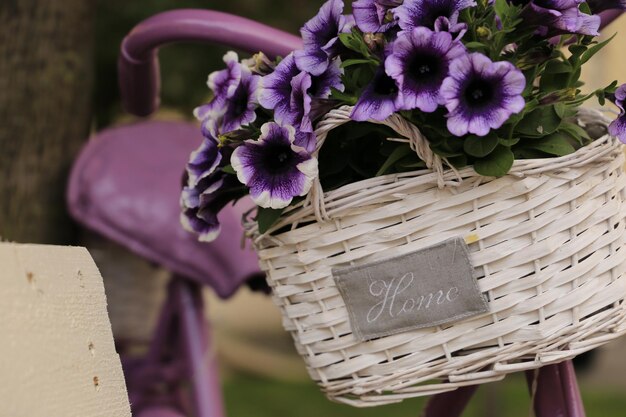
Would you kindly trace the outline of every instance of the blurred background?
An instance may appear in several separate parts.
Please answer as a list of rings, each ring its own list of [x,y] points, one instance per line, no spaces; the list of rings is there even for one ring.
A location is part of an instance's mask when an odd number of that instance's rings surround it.
[[[0,238],[21,242],[87,245],[104,275],[114,335],[118,339],[133,339],[140,344],[148,340],[169,278],[167,272],[147,263],[118,247],[73,225],[65,211],[64,190],[68,170],[80,147],[92,132],[132,120],[121,108],[117,84],[116,62],[121,39],[136,23],[158,12],[176,8],[207,8],[239,14],[294,33],[322,4],[322,0],[145,0],[139,1],[105,0],[66,0],[62,1],[0,0],[0,190]],[[367,410],[354,409],[329,402],[308,379],[303,363],[295,353],[290,336],[282,330],[279,314],[268,297],[243,288],[231,300],[221,301],[207,290],[209,314],[216,340],[214,352],[221,364],[227,412],[232,417],[297,416],[397,416],[418,415],[425,401],[421,399],[407,400],[402,404]],[[162,107],[152,118],[192,120],[191,110],[207,98],[206,80],[209,73],[221,67],[224,48],[187,44],[163,48],[160,53],[162,81]],[[626,343],[618,341],[576,362],[584,401],[590,417],[626,416]],[[499,383],[482,386],[467,412],[466,416],[501,417],[528,416],[530,406],[523,376],[514,375]],[[626,82],[626,16],[607,29],[605,35],[621,32],[584,73],[589,89],[604,86],[614,79]]]

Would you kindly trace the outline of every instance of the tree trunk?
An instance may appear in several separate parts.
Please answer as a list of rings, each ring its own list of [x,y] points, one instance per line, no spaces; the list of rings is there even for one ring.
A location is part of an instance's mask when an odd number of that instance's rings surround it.
[[[93,71],[93,53],[94,0],[0,0],[0,238],[17,241],[65,244],[73,242],[75,230],[67,214],[64,195],[68,171],[77,152],[89,133]]]

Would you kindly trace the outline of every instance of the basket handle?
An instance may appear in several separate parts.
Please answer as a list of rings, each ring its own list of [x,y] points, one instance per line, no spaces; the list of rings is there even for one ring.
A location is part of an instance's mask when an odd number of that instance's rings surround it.
[[[444,164],[456,174],[457,180],[462,181],[456,169],[444,159],[432,151],[428,141],[417,127],[398,114],[394,114],[382,121],[371,120],[368,122],[385,125],[389,127],[402,137],[393,139],[395,141],[404,142],[409,144],[411,148],[425,164],[427,168],[435,173],[438,186],[442,188],[451,182],[446,182],[444,176]],[[330,131],[353,120],[350,117],[353,107],[345,105],[337,109],[331,110],[321,119],[316,128],[317,145],[313,155],[317,157]],[[324,197],[324,192],[318,176],[314,181],[306,203],[312,205],[317,220],[321,222],[330,218],[325,208]]]
[[[139,116],[148,116],[158,108],[160,101],[160,79],[158,57],[158,48],[167,44],[179,42],[192,42],[215,43],[253,53],[262,51],[271,57],[287,55],[291,51],[302,47],[302,40],[296,36],[246,18],[216,11],[197,9],[181,9],[161,13],[142,21],[132,29],[122,42],[118,62],[119,85],[124,109],[130,113]]]

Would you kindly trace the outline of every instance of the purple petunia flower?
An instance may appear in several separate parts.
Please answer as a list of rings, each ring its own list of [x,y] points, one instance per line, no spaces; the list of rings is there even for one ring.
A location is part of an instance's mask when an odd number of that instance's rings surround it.
[[[228,177],[221,172],[219,175],[213,175],[205,178],[195,187],[184,186],[181,195],[181,210],[180,221],[184,229],[197,235],[199,240],[205,242],[210,242],[216,239],[220,232],[220,225],[217,216],[219,212],[228,202],[216,197],[220,196],[219,190],[224,186],[224,180]]]
[[[191,154],[186,168],[180,202],[182,208],[180,219],[181,223],[185,229],[198,235],[198,240],[209,242],[213,240],[219,235],[220,227],[217,215],[230,200],[232,196],[227,196],[224,191],[237,185],[235,177],[222,172],[222,167],[227,161],[223,156],[222,151],[230,151],[226,148],[219,148],[217,140],[212,135],[206,135],[200,147]]]
[[[452,35],[447,32],[435,32],[425,27],[416,27],[410,32],[402,32],[392,45],[392,51],[385,61],[386,73],[397,82],[403,96],[403,110],[411,110],[417,108],[425,112],[432,112],[436,110],[439,104],[443,104],[441,99],[440,90],[443,80],[448,76],[450,62],[456,58],[466,53],[464,46],[459,42],[452,39]]]
[[[579,10],[579,6],[585,0],[510,0],[511,3],[523,7],[521,15],[527,25],[537,25],[540,34],[547,36],[556,35],[565,33],[589,35],[595,36],[599,34],[598,32],[601,20],[599,16],[585,14]]]
[[[424,26],[431,29],[435,29],[436,22],[440,27],[445,26],[456,32],[465,28],[465,25],[459,26],[458,19],[460,11],[476,5],[475,0],[405,0],[402,6],[395,9],[395,14],[399,21],[399,25],[403,31],[410,31],[415,27]],[[447,24],[443,22],[447,19]]]
[[[468,133],[484,136],[492,129],[500,128],[510,116],[523,110],[525,102],[521,94],[525,87],[526,81],[523,73],[512,64],[505,61],[493,62],[487,57],[479,53],[472,53],[456,59],[450,64],[450,75],[442,82],[441,93],[449,113],[447,123],[448,130],[455,136],[462,136]]]
[[[316,136],[314,132],[304,132],[296,130],[295,134],[294,145],[305,149],[308,153],[312,153],[316,148],[317,140]]]
[[[260,84],[261,77],[252,73],[249,68],[241,65],[241,79],[236,89],[233,93],[231,97],[226,100],[226,105],[218,123],[218,132],[223,133],[230,132],[255,121],[256,115],[255,109],[257,108],[259,100]]]
[[[239,181],[249,187],[251,197],[256,204],[265,208],[283,208],[290,204],[294,197],[306,195],[318,173],[317,159],[313,157],[303,148],[295,144],[295,131],[292,126],[282,126],[270,121],[262,126],[260,140],[247,140],[233,152],[231,159],[231,165],[237,173]]]
[[[360,30],[366,33],[377,33],[386,32],[396,25],[395,19],[392,14],[393,10],[402,4],[402,0],[357,0],[352,3],[353,14],[356,24]]]
[[[273,110],[279,114],[290,112],[289,105],[292,89],[291,83],[292,79],[298,75],[301,71],[297,68],[292,52],[280,62],[272,73],[262,78],[261,84],[262,86],[259,99],[261,106],[269,110]]]
[[[281,124],[291,124],[299,130],[312,132],[312,124],[310,116],[312,98],[323,99],[327,98],[331,92],[331,88],[335,88],[340,91],[344,91],[344,86],[341,81],[342,70],[340,66],[341,62],[339,58],[332,60],[324,72],[317,76],[313,76],[297,68],[293,54],[290,54],[279,63],[274,72],[262,78],[262,86],[259,98],[260,105],[269,110],[274,110],[274,119]]]
[[[318,76],[311,76],[312,84],[308,91],[309,94],[315,99],[325,99],[329,97],[333,88],[343,92],[345,88],[341,80],[341,77],[345,71],[341,67],[341,59],[338,57],[332,60],[331,60],[326,70]]]
[[[338,55],[338,34],[350,31],[351,21],[352,20],[341,14],[344,8],[343,0],[328,0],[320,9],[319,13],[305,24],[301,31],[304,44],[304,48],[295,52],[295,61],[299,69],[316,76],[322,74],[327,68],[331,59]]]
[[[222,160],[222,156],[219,148],[217,139],[208,131],[203,129],[204,138],[199,148],[192,152],[186,167],[189,185],[195,187],[201,180],[214,172]]]
[[[289,112],[281,113],[275,111],[274,118],[276,122],[293,126],[305,132],[312,132],[312,122],[310,117],[311,107],[311,98],[307,92],[312,85],[311,75],[305,72],[301,72],[291,80],[291,95],[289,99]]]
[[[610,124],[608,129],[610,134],[620,139],[620,141],[626,144],[626,112],[625,108],[626,96],[626,84],[623,84],[616,90],[615,95],[615,103],[620,110],[619,116]]]
[[[351,118],[356,121],[366,121],[371,119],[380,121],[384,120],[396,111],[402,108],[404,103],[402,95],[395,80],[385,73],[385,69],[381,66],[377,71],[369,85],[365,88],[356,104],[355,105],[351,114]]]
[[[223,113],[226,102],[235,92],[240,82],[242,76],[241,71],[242,66],[239,63],[238,57],[235,52],[231,51],[224,55],[223,60],[227,65],[226,69],[214,72],[210,74],[208,79],[207,84],[214,95],[210,102],[194,109],[194,116],[200,120],[204,120],[212,114],[219,114]]]
[[[468,27],[466,23],[457,23],[453,24],[445,17],[440,17],[435,21],[434,28],[436,32],[447,32],[457,34],[456,40],[460,40],[464,35],[467,31]]]

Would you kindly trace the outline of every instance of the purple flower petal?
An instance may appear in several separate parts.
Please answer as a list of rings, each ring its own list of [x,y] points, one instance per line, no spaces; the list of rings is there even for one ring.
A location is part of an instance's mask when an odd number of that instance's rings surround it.
[[[211,175],[202,179],[196,187],[184,187],[181,194],[181,210],[180,221],[184,229],[197,235],[199,241],[206,242],[210,242],[216,239],[220,232],[220,224],[218,218],[218,213],[232,200],[232,196],[227,192],[237,186],[239,181],[232,175],[226,174],[220,171],[216,171]]]
[[[377,33],[386,32],[396,25],[395,19],[389,19],[389,13],[402,4],[402,0],[357,0],[352,3],[353,14],[356,24],[361,31],[368,33]]]
[[[295,135],[294,145],[305,149],[309,153],[313,153],[316,148],[317,140],[316,136],[314,132],[303,132],[297,129]]]
[[[437,32],[448,32],[452,34],[456,34],[455,40],[459,40],[463,38],[463,37],[467,31],[468,27],[466,23],[460,23],[452,24],[447,17],[440,16],[435,20],[434,29]]]
[[[259,98],[260,103],[265,109],[274,110],[274,119],[281,124],[289,124],[295,126],[301,131],[312,132],[311,112],[312,98],[319,99],[326,99],[331,93],[331,88],[335,88],[340,91],[344,91],[344,86],[341,81],[342,71],[340,58],[336,58],[331,61],[325,70],[319,76],[312,76],[304,71],[300,71],[296,65],[293,53],[289,55],[281,61],[274,72],[264,77],[261,82],[262,86]]]
[[[609,125],[609,133],[613,136],[617,137],[621,142],[626,144],[626,115],[622,114]]]
[[[626,100],[626,84],[622,84],[614,93],[615,97],[615,101],[622,111],[624,111],[624,104]]]
[[[231,51],[224,55],[223,60],[227,65],[226,69],[214,72],[210,74],[207,82],[208,86],[213,93],[213,99],[208,103],[194,109],[194,115],[199,120],[203,120],[212,115],[224,113],[225,109],[226,101],[234,94],[239,84],[242,75],[241,70],[242,66],[238,63],[238,57],[235,52]]]
[[[456,58],[450,65],[450,75],[442,82],[441,93],[446,107],[449,112],[447,124],[448,129],[454,136],[463,136],[469,132],[483,137],[492,129],[496,129],[506,122],[510,116],[523,110],[525,102],[521,94],[525,87],[526,81],[521,71],[512,64],[505,61],[493,62],[487,57],[478,53],[474,53]]]
[[[228,162],[230,148],[217,148],[217,141],[211,137],[206,137],[200,147],[192,153],[186,168],[180,200],[181,208],[180,222],[185,229],[198,235],[198,240],[208,242],[213,240],[219,235],[220,227],[217,215],[226,204],[232,200],[232,196],[227,192],[239,184],[233,175],[224,173],[222,169],[224,164]]]
[[[356,121],[378,120],[379,121],[384,120],[395,112],[403,107],[403,98],[398,86],[393,78],[389,77],[385,72],[382,66],[375,74],[371,83],[364,89],[351,114],[351,118]]]
[[[293,53],[290,53],[279,63],[274,72],[262,78],[261,84],[262,86],[259,98],[260,105],[269,110],[274,110],[284,112],[289,112],[288,108],[292,90],[291,83],[292,79],[301,72],[295,64]]]
[[[398,7],[395,11],[396,17],[398,18],[401,29],[406,31],[410,31],[415,27],[424,26],[435,30],[435,24],[438,18],[445,17],[449,22],[449,27],[456,27],[458,20],[459,12],[464,9],[469,7],[476,6],[475,0],[405,0],[402,6]]]
[[[393,78],[398,84],[403,96],[403,104],[402,109],[407,110],[418,108],[425,112],[432,112],[436,110],[439,104],[443,104],[440,93],[441,84],[448,75],[450,62],[467,52],[464,47],[459,41],[454,41],[449,32],[435,32],[425,27],[416,27],[410,32],[402,32],[393,44],[391,53],[385,61],[385,67],[387,74]]]
[[[312,123],[310,118],[311,104],[311,98],[307,92],[312,85],[312,80],[310,75],[302,71],[298,76],[294,77],[291,83],[292,87],[292,93],[290,99],[291,116],[294,118],[288,122],[288,123],[298,128],[304,132],[313,132]]]
[[[295,51],[294,55],[298,68],[311,74],[318,75],[325,71],[328,65],[329,57],[325,51],[321,49],[312,49],[308,50],[299,50]]]
[[[582,0],[517,0],[512,3],[523,5],[522,16],[526,25],[537,26],[539,32],[546,36],[550,36],[567,33],[590,35],[595,36],[599,34],[600,16],[588,15],[583,13],[579,10],[579,6]]]
[[[221,230],[220,224],[216,214],[206,210],[202,212],[202,217],[198,216],[199,209],[183,208],[180,215],[180,220],[181,224],[186,231],[196,234],[200,242],[212,242],[218,237]]]
[[[324,99],[329,97],[331,93],[331,89],[334,88],[343,92],[345,87],[341,81],[341,77],[344,72],[342,67],[341,69],[341,59],[338,57],[331,61],[326,70],[318,76],[311,76],[312,85],[307,92],[315,99]]]
[[[294,144],[296,139],[294,127],[284,126],[271,122],[262,126],[260,140],[247,140],[235,150],[231,158],[231,164],[237,173],[239,181],[249,187],[251,197],[256,204],[265,208],[283,208],[290,204],[294,197],[306,195],[318,173],[317,164],[317,159],[313,157],[303,148]]]
[[[218,145],[218,141],[213,136],[209,135],[205,136],[199,148],[193,151],[190,156],[186,169],[188,176],[188,184],[194,188],[199,182],[202,179],[213,173],[221,162],[222,158]]]
[[[614,101],[620,110],[620,114],[609,126],[609,133],[613,136],[617,137],[624,143],[626,143],[626,113],[625,109],[626,93],[626,84],[622,84],[615,92]]]
[[[295,126],[299,129],[306,132],[312,132],[312,123],[309,116],[311,109],[311,97],[307,94],[307,90],[311,87],[312,83],[311,76],[305,72],[301,72],[290,80],[290,95],[286,98],[286,102],[279,105],[274,109],[274,118],[279,124]]]
[[[219,128],[220,133],[227,133],[254,122],[256,118],[256,110],[259,101],[260,83],[261,77],[257,75],[252,74],[248,67],[242,67],[242,74],[240,82],[237,88],[231,97],[227,100],[225,111],[221,117]]]
[[[301,30],[304,46],[302,50],[296,51],[294,55],[296,64],[300,70],[305,71],[316,76],[322,74],[327,68],[329,64],[329,60],[335,57],[337,53],[338,34],[349,31],[350,25],[349,19],[342,15],[344,5],[342,0],[328,0],[320,9],[317,15],[307,22]]]

